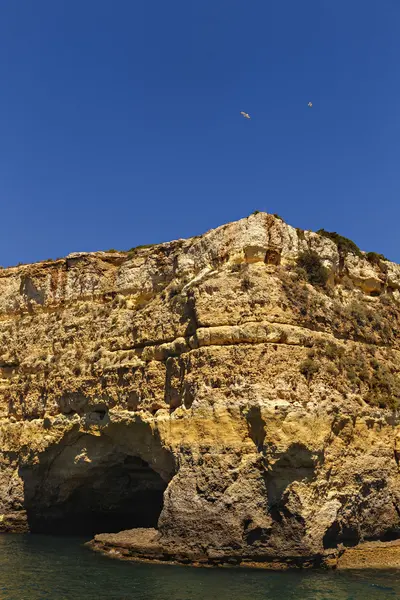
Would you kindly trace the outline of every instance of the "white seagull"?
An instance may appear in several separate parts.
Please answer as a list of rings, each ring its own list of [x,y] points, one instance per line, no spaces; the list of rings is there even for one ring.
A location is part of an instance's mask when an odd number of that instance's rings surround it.
[[[249,114],[245,112],[244,113],[242,110],[240,114],[245,118],[249,119],[251,118]]]
[[[309,106],[310,108],[313,106],[312,102],[309,102],[308,104],[308,108]]]

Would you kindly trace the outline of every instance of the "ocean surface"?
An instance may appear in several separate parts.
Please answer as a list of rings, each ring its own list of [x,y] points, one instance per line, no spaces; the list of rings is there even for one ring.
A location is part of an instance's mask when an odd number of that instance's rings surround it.
[[[120,562],[94,553],[82,546],[85,540],[80,538],[56,537],[29,535],[0,535],[0,600],[230,600],[369,600],[400,599],[400,572],[391,571],[335,572],[313,571],[275,572],[247,569],[211,569],[130,563]]]

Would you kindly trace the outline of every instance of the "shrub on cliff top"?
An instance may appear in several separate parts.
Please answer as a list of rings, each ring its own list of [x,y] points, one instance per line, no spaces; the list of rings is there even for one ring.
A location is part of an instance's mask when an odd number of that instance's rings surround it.
[[[383,261],[388,261],[388,259],[382,254],[381,254],[374,252],[368,252],[366,255],[367,260],[372,264],[378,265],[379,266],[382,260]]]
[[[297,259],[297,267],[305,272],[309,283],[322,287],[326,285],[328,278],[328,270],[323,265],[319,255],[315,251],[307,250],[299,255]]]
[[[336,244],[340,255],[344,256],[348,253],[351,253],[362,258],[362,254],[358,246],[351,240],[335,232],[329,232],[323,229],[317,230],[317,234],[330,239]]]
[[[153,244],[147,244],[139,245],[135,247],[133,247],[126,251],[127,252],[133,252],[138,250],[150,248],[158,244],[154,243],[151,243]]]

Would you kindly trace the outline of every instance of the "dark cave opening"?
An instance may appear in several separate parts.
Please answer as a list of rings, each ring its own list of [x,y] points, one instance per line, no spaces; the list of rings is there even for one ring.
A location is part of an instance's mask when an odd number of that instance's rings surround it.
[[[324,549],[336,548],[340,543],[347,547],[352,547],[357,545],[360,541],[360,535],[357,529],[353,527],[349,527],[345,525],[341,525],[338,521],[334,521],[331,525],[326,531],[323,538],[323,545]]]
[[[72,535],[87,535],[92,536],[98,533],[112,533],[127,529],[157,527],[158,520],[163,507],[163,494],[168,484],[141,458],[124,454],[110,464],[99,463],[95,466],[90,466],[81,473],[70,473],[70,477],[62,483],[58,472],[51,468],[44,474],[40,468],[37,473],[31,469],[25,475],[25,497],[29,528],[32,533]]]

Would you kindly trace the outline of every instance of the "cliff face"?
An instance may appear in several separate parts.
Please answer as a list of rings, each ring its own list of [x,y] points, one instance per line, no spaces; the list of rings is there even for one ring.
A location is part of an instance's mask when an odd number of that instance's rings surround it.
[[[18,531],[99,533],[124,529],[158,527],[158,533],[138,529],[124,545],[132,555],[184,560],[289,562],[316,564],[334,555],[337,548],[365,541],[396,539],[400,531],[399,421],[396,407],[400,396],[400,267],[373,254],[368,258],[322,235],[297,230],[272,215],[260,213],[193,238],[122,253],[78,253],[61,260],[0,270],[0,531]],[[315,285],[314,264],[325,276]]]

